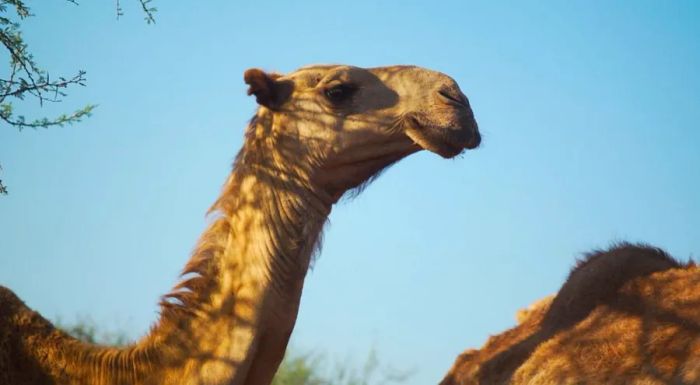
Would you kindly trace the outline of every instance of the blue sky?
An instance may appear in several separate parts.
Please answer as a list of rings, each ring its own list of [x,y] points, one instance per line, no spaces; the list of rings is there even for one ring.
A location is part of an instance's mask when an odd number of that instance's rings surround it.
[[[643,241],[662,247],[681,259],[700,255],[700,27],[698,2],[538,2],[534,4],[386,1],[325,2],[227,2],[158,1],[157,25],[145,25],[135,0],[122,0],[126,15],[116,22],[113,2],[31,2],[35,17],[24,22],[25,36],[38,61],[54,76],[87,70],[88,87],[72,90],[65,102],[54,106],[23,105],[27,114],[51,115],[90,103],[99,104],[93,117],[80,124],[47,130],[0,130],[0,165],[11,195],[0,198],[0,283],[13,289],[32,307],[52,319],[74,320],[78,316],[89,316],[106,328],[124,330],[134,336],[144,333],[157,316],[157,299],[171,287],[205,224],[204,213],[218,193],[241,142],[243,130],[256,105],[246,94],[241,73],[250,66],[285,72],[310,63],[345,63],[361,66],[416,64],[445,72],[457,80],[470,99],[484,137],[483,147],[451,161],[426,152],[414,155],[392,168],[355,200],[338,205],[332,213],[323,251],[307,282],[293,343],[296,349],[321,351],[339,359],[361,360],[373,346],[385,364],[415,371],[408,384],[437,383],[462,349],[481,345],[488,336],[513,325],[515,310],[557,290],[579,253],[620,240]]]

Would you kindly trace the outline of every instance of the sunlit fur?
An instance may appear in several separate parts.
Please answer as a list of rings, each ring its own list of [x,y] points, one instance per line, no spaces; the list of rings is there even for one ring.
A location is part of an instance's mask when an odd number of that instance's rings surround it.
[[[680,264],[661,250],[641,245],[622,244],[605,251],[595,251],[578,263],[557,295],[543,299],[518,315],[519,325],[490,338],[480,350],[470,349],[459,356],[441,385],[683,385],[700,384],[700,269],[693,264]]]
[[[349,66],[319,66],[305,68],[286,76],[268,75],[258,70],[247,71],[245,79],[261,106],[246,130],[244,145],[235,160],[234,167],[211,211],[211,222],[196,246],[178,284],[161,300],[161,316],[147,335],[129,347],[115,348],[86,344],[68,336],[21,302],[10,290],[0,286],[0,385],[180,385],[267,385],[278,367],[295,322],[304,280],[311,259],[320,244],[321,232],[333,204],[347,191],[362,185],[385,167],[420,149],[410,134],[445,156],[454,156],[466,147],[477,147],[480,138],[466,99],[457,103],[445,102],[436,90],[447,88],[455,99],[462,95],[454,81],[443,74],[415,67],[386,67],[367,70]],[[333,81],[350,81],[357,90],[344,105],[330,106],[324,95],[324,86]],[[403,117],[419,114],[425,127]]]

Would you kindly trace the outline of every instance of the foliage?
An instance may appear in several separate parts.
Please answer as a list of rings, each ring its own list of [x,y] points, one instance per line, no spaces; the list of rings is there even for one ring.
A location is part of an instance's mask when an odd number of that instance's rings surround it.
[[[2,180],[0,180],[0,195],[7,195],[7,188],[3,185]],[[0,166],[0,173],[2,170],[2,166]]]
[[[7,75],[0,77],[0,121],[21,130],[25,128],[48,128],[54,126],[62,126],[79,122],[83,119],[90,116],[96,106],[89,104],[71,113],[65,113],[52,118],[44,117],[28,118],[21,114],[16,114],[13,102],[19,102],[31,99],[37,101],[41,107],[46,103],[54,103],[61,102],[67,95],[67,88],[75,86],[85,86],[86,78],[86,72],[80,69],[75,75],[65,76],[52,76],[38,65],[23,38],[20,27],[22,21],[33,15],[24,0],[0,0],[0,42],[5,49],[9,58],[9,69]],[[158,10],[151,5],[152,0],[138,0],[145,15],[145,20],[150,24],[155,23],[154,13]],[[7,189],[0,178],[0,195],[7,195]],[[117,18],[123,14],[119,1],[117,1]],[[66,0],[67,2],[78,5],[77,0]]]
[[[70,324],[63,324],[60,319],[55,322],[57,328],[61,329],[77,339],[90,343],[117,346],[123,346],[129,343],[130,340],[125,332],[121,331],[115,332],[106,332],[99,329],[94,321],[86,317],[82,317],[76,323]]]
[[[272,385],[326,385],[325,380],[319,372],[319,366],[320,362],[319,358],[309,354],[303,354],[293,355],[288,353],[285,357],[272,381]]]
[[[41,127],[45,128],[56,125],[60,126],[77,122],[90,114],[95,106],[88,105],[70,114],[64,114],[54,118],[42,118],[28,119],[21,115],[15,115],[12,101],[23,100],[28,97],[35,99],[41,105],[47,102],[60,102],[66,95],[66,88],[76,85],[85,86],[85,71],[80,70],[74,75],[66,77],[62,76],[51,78],[50,74],[39,67],[23,38],[20,29],[20,22],[33,15],[22,0],[0,0],[0,41],[9,55],[9,77],[0,80],[0,119],[12,126],[22,129],[27,127],[36,128]]]
[[[288,352],[280,366],[273,380],[271,385],[376,385],[399,384],[404,382],[410,377],[411,373],[407,371],[403,371],[381,366],[376,351],[371,349],[363,365],[359,368],[353,366],[347,361],[335,363],[330,370],[324,364],[325,360],[323,356],[316,354],[302,354],[294,351]]]
[[[145,16],[144,17],[145,21],[149,24],[154,24],[155,22],[154,13],[157,12],[157,8],[152,6],[151,4],[153,0],[139,0],[142,10]],[[117,19],[124,15],[123,10],[121,6],[120,0],[116,0],[116,7]]]

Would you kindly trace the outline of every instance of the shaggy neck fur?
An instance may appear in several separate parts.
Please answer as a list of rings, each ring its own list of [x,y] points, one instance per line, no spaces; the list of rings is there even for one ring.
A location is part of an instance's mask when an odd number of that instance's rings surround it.
[[[24,358],[28,367],[27,378],[6,379],[15,384],[149,385],[154,384],[251,384],[268,382],[282,355],[256,351],[261,341],[285,346],[295,322],[304,279],[332,203],[328,194],[312,185],[309,178],[312,163],[304,160],[304,155],[292,160],[279,150],[286,148],[285,138],[263,135],[270,132],[271,117],[260,113],[247,130],[246,142],[224,187],[222,194],[212,208],[216,217],[204,233],[183,272],[183,279],[161,302],[161,318],[148,335],[134,345],[121,349],[89,345],[73,339],[27,308],[8,290],[0,293],[15,298],[0,300],[0,304],[10,302],[12,306],[3,312],[9,312],[10,334],[14,335],[15,353]],[[0,369],[4,365],[0,356]]]

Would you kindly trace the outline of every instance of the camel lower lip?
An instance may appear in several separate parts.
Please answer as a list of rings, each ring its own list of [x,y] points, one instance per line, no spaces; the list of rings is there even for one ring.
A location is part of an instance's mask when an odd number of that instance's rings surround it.
[[[452,158],[462,153],[467,148],[470,141],[455,140],[455,138],[445,137],[441,137],[442,135],[437,134],[430,135],[431,132],[438,130],[443,131],[447,129],[448,133],[451,129],[440,128],[436,129],[429,127],[423,126],[419,129],[415,129],[407,130],[407,135],[421,148],[436,153],[445,158]]]
[[[442,156],[448,155],[446,157],[450,158],[456,156],[460,154],[464,151],[464,147],[460,146],[458,146],[448,143],[444,143],[442,147],[446,149],[445,153],[446,154]]]

